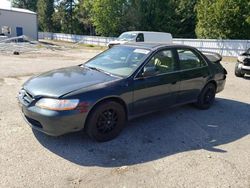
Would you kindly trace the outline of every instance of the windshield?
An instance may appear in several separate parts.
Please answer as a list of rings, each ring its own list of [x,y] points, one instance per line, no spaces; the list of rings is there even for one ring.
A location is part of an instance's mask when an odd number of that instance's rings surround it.
[[[141,64],[145,59],[149,53],[151,51],[150,50],[139,48],[123,46],[116,46],[100,54],[94,58],[88,61],[84,66],[97,70],[105,72],[111,74],[124,77],[130,76]]]
[[[246,53],[248,55],[250,55],[250,48],[249,48]]]
[[[137,35],[137,33],[125,33],[121,34],[118,38],[118,40],[125,41],[130,41],[135,40],[135,39]]]

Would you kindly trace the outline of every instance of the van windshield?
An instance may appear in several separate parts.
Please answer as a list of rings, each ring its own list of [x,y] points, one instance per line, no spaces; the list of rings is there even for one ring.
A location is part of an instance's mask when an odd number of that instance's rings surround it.
[[[137,33],[125,33],[121,34],[118,38],[118,40],[123,41],[130,41],[135,40],[135,39],[137,35]]]
[[[250,55],[250,48],[249,48],[246,53],[248,55]]]

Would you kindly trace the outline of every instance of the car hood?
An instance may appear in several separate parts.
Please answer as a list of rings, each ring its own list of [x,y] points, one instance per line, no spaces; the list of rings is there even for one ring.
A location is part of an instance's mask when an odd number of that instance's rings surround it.
[[[98,84],[113,81],[119,79],[119,78],[100,72],[86,68],[78,66],[63,68],[47,72],[31,78],[23,86],[23,88],[34,97],[42,96],[55,97],[57,98],[64,95],[74,91],[92,86]]]
[[[116,45],[120,44],[124,44],[128,42],[129,41],[123,41],[115,40],[108,43],[111,44]]]

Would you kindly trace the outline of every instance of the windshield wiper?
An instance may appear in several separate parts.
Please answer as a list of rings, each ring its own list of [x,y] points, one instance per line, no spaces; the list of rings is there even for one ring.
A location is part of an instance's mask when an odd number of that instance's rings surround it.
[[[100,72],[104,73],[110,76],[114,76],[117,77],[117,75],[114,75],[99,68],[94,67],[90,66],[84,66],[87,68]]]
[[[89,66],[84,66],[90,69],[95,70],[99,72],[105,72],[103,70],[98,68]]]

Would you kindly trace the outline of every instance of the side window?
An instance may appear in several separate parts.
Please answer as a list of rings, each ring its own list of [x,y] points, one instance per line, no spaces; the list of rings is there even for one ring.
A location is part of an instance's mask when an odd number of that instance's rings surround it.
[[[144,42],[144,37],[143,33],[139,33],[137,37],[136,38],[136,42]]]
[[[177,51],[179,56],[180,68],[182,70],[197,68],[205,66],[206,64],[203,60],[198,57],[195,53],[190,50],[186,49],[180,49],[178,50]]]
[[[156,53],[145,66],[145,68],[154,68],[155,72],[155,75],[166,73],[168,73],[174,71],[175,67],[175,65],[172,50],[164,50]]]

